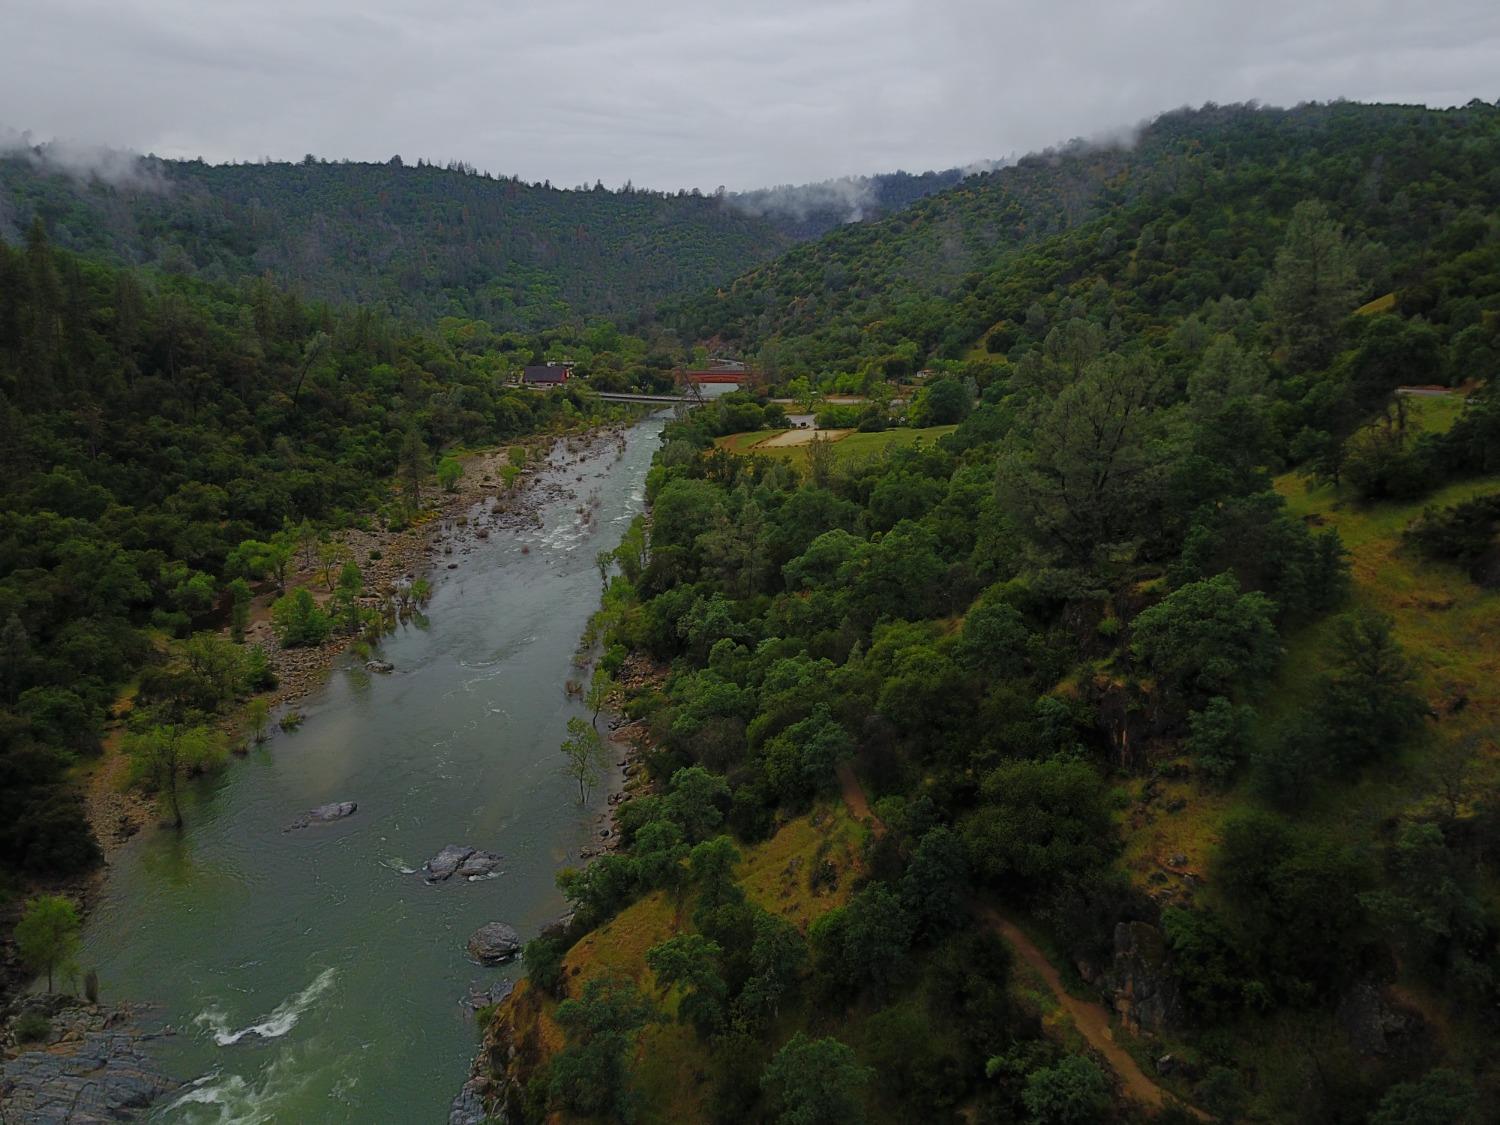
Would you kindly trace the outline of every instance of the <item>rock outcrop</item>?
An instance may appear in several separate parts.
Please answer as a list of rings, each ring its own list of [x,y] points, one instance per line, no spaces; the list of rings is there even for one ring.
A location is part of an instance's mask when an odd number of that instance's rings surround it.
[[[468,952],[482,964],[495,965],[514,959],[521,951],[523,943],[519,934],[513,927],[501,922],[490,922],[479,928],[470,938],[467,944]]]
[[[458,845],[448,845],[437,854],[424,863],[420,871],[425,881],[431,884],[447,881],[455,875],[466,880],[472,880],[500,873],[503,857],[496,853]]]
[[[136,1022],[145,1009],[91,1004],[70,996],[29,997],[18,1008],[6,1026],[4,1058],[0,1060],[0,1120],[18,1125],[97,1125],[137,1119],[156,1101],[179,1085],[159,1072],[142,1045],[154,1036],[142,1031]],[[40,1043],[15,1043],[16,1023],[23,1011],[47,1019],[51,1028]]]
[[[1101,983],[1124,1024],[1135,1034],[1156,1034],[1176,1026],[1182,1017],[1182,1005],[1179,987],[1170,965],[1170,955],[1164,936],[1156,927],[1143,921],[1117,923],[1114,936],[1114,958]]]

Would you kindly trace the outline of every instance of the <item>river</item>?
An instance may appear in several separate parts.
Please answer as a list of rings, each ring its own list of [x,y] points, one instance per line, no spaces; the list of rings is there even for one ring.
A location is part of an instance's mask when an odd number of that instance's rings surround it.
[[[552,879],[596,833],[603,794],[584,809],[560,767],[566,718],[582,709],[564,693],[573,651],[600,594],[595,552],[615,545],[630,519],[643,510],[644,479],[663,424],[659,417],[631,428],[623,457],[612,447],[581,464],[550,468],[580,499],[547,504],[535,531],[501,532],[452,557],[459,568],[437,570],[425,625],[402,627],[381,646],[396,672],[374,677],[347,661],[302,706],[307,721],[292,735],[279,734],[195,792],[187,805],[185,833],[150,832],[120,852],[86,928],[82,965],[98,967],[104,999],[151,1001],[177,1032],[159,1050],[168,1073],[192,1084],[159,1107],[151,1119],[170,1122],[441,1123],[474,1055],[477,1030],[460,1003],[469,986],[521,968],[484,969],[468,961],[463,945],[475,927],[492,920],[509,922],[528,939],[565,908]],[[504,875],[485,881],[428,885],[409,871],[450,842],[497,851],[506,857]],[[346,821],[286,833],[286,825],[310,807],[338,800],[356,800],[359,811]],[[597,490],[600,505],[592,527],[583,527],[574,507]]]

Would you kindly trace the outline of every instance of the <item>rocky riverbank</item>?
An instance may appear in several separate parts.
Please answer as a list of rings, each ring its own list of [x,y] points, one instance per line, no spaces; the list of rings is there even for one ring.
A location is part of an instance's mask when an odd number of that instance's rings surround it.
[[[143,1005],[97,1005],[69,995],[29,996],[15,1003],[0,1021],[0,1121],[7,1125],[95,1125],[136,1119],[156,1101],[179,1086],[159,1071],[147,1053],[148,1042],[172,1032],[147,1030],[151,1012]]]
[[[623,425],[561,437],[543,437],[515,443],[527,449],[526,466],[513,485],[504,484],[510,446],[474,454],[464,460],[465,471],[452,492],[433,492],[420,520],[401,530],[350,528],[335,537],[365,576],[364,606],[376,607],[402,587],[443,570],[458,570],[462,559],[496,534],[521,532],[537,525],[543,505],[560,500],[577,501],[581,520],[589,515],[589,498],[580,496],[566,470],[584,459],[614,447],[623,448]],[[128,763],[120,747],[132,701],[128,695],[119,701],[100,761],[86,778],[85,810],[107,863],[120,847],[157,818],[153,800],[126,786]],[[341,633],[318,647],[283,649],[271,626],[270,607],[277,594],[264,590],[253,602],[245,643],[264,647],[278,676],[278,686],[266,696],[274,718],[295,712],[297,703],[318,689],[337,661],[361,639]],[[288,578],[288,587],[306,586],[320,602],[330,597],[319,566],[303,566]],[[87,880],[64,890],[86,906],[92,884]],[[235,719],[226,730],[234,744],[243,744],[244,736]]]
[[[538,1019],[540,997],[523,981],[517,986],[506,980],[487,999],[489,1019],[481,1031],[481,1041],[468,1078],[450,1108],[449,1125],[482,1125],[490,1121],[506,1121],[521,1105],[528,1077],[560,1045],[544,1043]],[[630,801],[650,794],[654,788],[641,758],[653,747],[645,721],[628,719],[619,713],[623,701],[665,681],[667,669],[653,664],[641,654],[632,653],[619,671],[617,695],[610,700],[609,736],[613,766],[606,781],[606,807],[594,819],[598,842],[581,847],[578,858],[588,860],[616,851],[620,847],[619,810]],[[554,925],[562,927],[571,921],[571,914]]]

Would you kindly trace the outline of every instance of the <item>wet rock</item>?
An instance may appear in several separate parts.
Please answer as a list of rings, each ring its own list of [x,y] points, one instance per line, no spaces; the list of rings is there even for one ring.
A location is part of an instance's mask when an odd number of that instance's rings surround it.
[[[455,845],[447,845],[436,855],[423,864],[421,873],[425,881],[432,883],[444,881],[451,877],[468,858],[474,854],[475,848]]]
[[[464,1000],[465,1005],[474,1011],[500,1003],[510,995],[515,987],[515,980],[506,979],[489,983],[477,981],[470,985]]]
[[[509,925],[499,922],[490,922],[481,927],[472,935],[467,944],[467,950],[480,964],[493,965],[500,964],[512,959],[520,953],[523,944],[518,932]]]
[[[331,823],[351,816],[357,809],[357,802],[345,801],[322,805],[308,811],[286,827],[284,831],[293,831],[305,828],[315,824]]]
[[[496,853],[459,845],[448,845],[421,866],[421,873],[428,884],[446,881],[455,876],[468,881],[500,873],[503,857]]]
[[[458,877],[471,880],[499,874],[503,857],[496,853],[480,850],[474,850],[459,866],[455,872]]]
[[[387,674],[394,671],[394,665],[386,661],[373,659],[366,662],[365,667],[369,672]]]

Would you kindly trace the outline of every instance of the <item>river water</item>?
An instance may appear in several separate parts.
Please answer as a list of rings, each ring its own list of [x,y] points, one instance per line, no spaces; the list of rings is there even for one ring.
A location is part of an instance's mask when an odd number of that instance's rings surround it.
[[[506,921],[528,939],[564,909],[553,878],[595,834],[603,795],[583,809],[560,767],[565,721],[581,707],[564,696],[573,651],[600,594],[595,553],[614,544],[643,505],[644,479],[663,424],[659,417],[630,429],[623,457],[612,447],[581,464],[551,469],[580,499],[547,504],[535,531],[496,533],[436,573],[425,626],[403,626],[381,646],[395,674],[375,677],[348,663],[301,706],[307,720],[296,734],[279,735],[193,794],[185,833],[151,832],[119,853],[87,928],[82,964],[98,968],[105,999],[152,1001],[177,1032],[159,1050],[167,1072],[193,1085],[158,1108],[152,1120],[176,1122],[441,1123],[475,1052],[477,1030],[460,1003],[470,984],[520,972],[518,965],[485,970],[466,959],[467,936],[488,920]],[[450,842],[497,851],[507,857],[503,875],[489,880],[429,886],[409,871]],[[356,800],[359,811],[346,821],[285,833],[285,826],[308,808],[338,800]],[[600,506],[592,527],[583,526],[574,508],[596,491]]]

